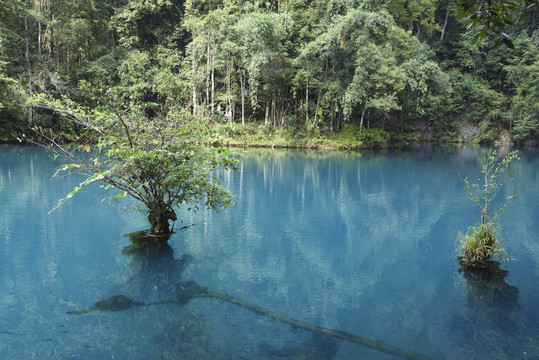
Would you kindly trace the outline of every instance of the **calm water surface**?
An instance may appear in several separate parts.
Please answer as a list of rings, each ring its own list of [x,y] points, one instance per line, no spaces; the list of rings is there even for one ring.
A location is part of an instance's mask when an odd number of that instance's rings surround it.
[[[73,177],[50,181],[56,165],[43,150],[31,147],[2,146],[0,156],[0,359],[392,359],[396,357],[346,341],[333,342],[312,338],[310,334],[216,299],[194,299],[182,307],[172,304],[136,307],[123,311],[72,315],[66,313],[91,307],[97,301],[120,293],[140,302],[170,298],[180,282],[192,280],[201,285],[301,321],[328,328],[342,330],[438,359],[539,359],[539,150],[521,150],[520,174],[505,190],[515,189],[518,195],[501,220],[509,252],[516,260],[502,266],[508,273],[488,283],[459,274],[454,252],[457,234],[475,223],[478,212],[461,187],[458,172],[472,179],[479,177],[481,150],[464,147],[420,147],[406,151],[379,153],[313,153],[294,151],[246,151],[236,172],[220,172],[223,183],[236,195],[235,204],[224,216],[204,210],[192,215],[180,209],[177,230],[166,247],[152,253],[124,251],[131,242],[122,235],[147,228],[145,217],[102,202],[105,192],[98,186],[91,187],[49,214],[55,203],[81,181]]]

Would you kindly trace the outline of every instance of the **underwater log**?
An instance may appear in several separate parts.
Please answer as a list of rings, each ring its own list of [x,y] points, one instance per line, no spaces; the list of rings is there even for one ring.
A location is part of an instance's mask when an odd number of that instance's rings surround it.
[[[178,284],[178,290],[174,297],[160,301],[150,302],[138,302],[130,299],[123,295],[115,295],[107,299],[96,302],[95,307],[80,311],[70,311],[69,314],[83,314],[98,310],[107,311],[119,311],[128,309],[134,306],[153,305],[172,303],[182,306],[188,303],[189,299],[200,298],[212,298],[221,300],[239,306],[257,314],[264,316],[288,325],[295,329],[302,329],[317,334],[356,343],[372,349],[396,356],[408,360],[436,360],[431,357],[415,353],[411,351],[390,345],[383,342],[363,337],[344,331],[326,328],[303,322],[268,310],[256,305],[247,302],[225,293],[220,293],[212,291],[205,287],[199,285],[192,281],[188,281],[183,283]]]
[[[409,360],[434,360],[434,358],[415,353],[411,351],[393,346],[380,341],[370,339],[354,334],[338,330],[325,328],[304,322],[275,313],[227,294],[214,292],[205,288],[201,288],[207,292],[207,297],[218,299],[240,306],[253,312],[289,325],[296,329],[303,329],[308,331],[359,344],[369,348]],[[198,297],[202,297],[201,294],[205,291],[201,290]]]

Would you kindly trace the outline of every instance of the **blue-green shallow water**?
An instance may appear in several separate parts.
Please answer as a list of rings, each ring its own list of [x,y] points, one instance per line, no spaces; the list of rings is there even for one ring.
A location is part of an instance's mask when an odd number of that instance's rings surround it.
[[[126,212],[101,201],[105,192],[97,185],[79,194],[49,215],[56,202],[81,181],[72,177],[50,181],[56,165],[43,150],[31,147],[2,146],[0,150],[0,359],[312,359],[313,347],[302,345],[311,335],[218,300],[196,298],[183,307],[171,304],[133,308],[122,312],[95,312],[84,315],[70,315],[65,312],[91,307],[96,301],[121,293],[141,302],[169,297],[180,281],[192,280],[215,291],[224,292],[283,315],[320,326],[342,330],[440,359],[539,359],[539,215],[539,150],[521,149],[520,174],[505,188],[506,194],[513,187],[519,195],[501,220],[509,252],[517,260],[504,265],[509,274],[490,288],[466,280],[459,274],[454,252],[456,235],[475,223],[477,211],[460,184],[458,172],[473,179],[480,175],[480,151],[465,147],[419,147],[407,151],[380,153],[308,153],[296,151],[247,151],[236,173],[220,173],[223,182],[236,196],[234,206],[224,215],[203,211],[191,215],[180,209],[181,225],[197,224],[173,235],[169,248],[152,255],[122,253],[130,241],[122,235],[148,227],[143,215]],[[319,358],[350,359],[392,359],[396,357],[342,341],[335,356],[320,356],[334,351],[318,347]],[[193,257],[185,268],[180,260],[185,253]]]

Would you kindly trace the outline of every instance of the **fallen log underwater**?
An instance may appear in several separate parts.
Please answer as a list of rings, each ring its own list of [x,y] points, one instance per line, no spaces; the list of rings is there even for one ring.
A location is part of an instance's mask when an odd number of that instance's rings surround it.
[[[121,294],[115,295],[107,299],[96,302],[95,306],[81,311],[69,311],[68,314],[84,314],[96,311],[122,311],[137,306],[142,306],[172,303],[182,306],[188,303],[189,300],[196,298],[213,298],[237,305],[250,311],[255,313],[289,325],[295,329],[301,329],[326,336],[359,344],[369,348],[409,360],[436,360],[431,357],[415,353],[411,351],[390,345],[383,342],[363,337],[344,331],[326,328],[307,323],[275,313],[227,294],[215,292],[199,285],[192,281],[178,284],[179,289],[173,297],[165,300],[150,302],[137,302]]]

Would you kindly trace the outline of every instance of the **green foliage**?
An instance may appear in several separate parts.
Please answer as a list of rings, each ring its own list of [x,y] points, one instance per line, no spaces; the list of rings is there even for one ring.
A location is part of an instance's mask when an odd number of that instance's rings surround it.
[[[486,144],[492,143],[498,138],[500,134],[499,129],[494,122],[485,119],[480,123],[478,128],[479,132],[474,140],[479,143]]]
[[[132,100],[147,101],[149,100],[152,84],[153,75],[151,71],[151,59],[149,53],[138,50],[132,50],[127,55],[126,59],[121,64],[118,69],[118,74],[120,78],[120,85],[129,92],[129,96]]]
[[[111,20],[111,25],[119,33],[119,40],[122,45],[130,50],[137,49],[147,49],[159,44],[168,43],[174,40],[174,34],[177,24],[181,22],[183,1],[174,0],[156,0],[152,1],[138,0],[128,1],[128,2],[117,10]]]
[[[514,17],[520,4],[528,8],[536,7],[537,0],[460,0],[456,8],[458,10],[457,19],[462,19],[466,25],[468,31],[466,34],[470,39],[472,45],[483,40],[494,40],[496,48],[502,43],[510,48],[514,48],[513,38],[505,32],[506,27],[514,23]]]
[[[478,268],[488,268],[494,259],[504,262],[509,258],[504,247],[500,242],[499,237],[499,232],[496,223],[489,221],[488,222],[480,224],[475,227],[470,227],[465,235],[459,234],[458,239],[458,257],[462,264]]]
[[[523,35],[516,40],[515,44],[517,51],[512,57],[509,65],[505,66],[508,76],[508,81],[512,86],[513,93],[510,99],[510,108],[506,115],[512,127],[514,140],[518,143],[522,143],[529,139],[537,139],[539,135],[539,98],[539,30],[536,30],[534,34],[535,38]]]
[[[360,133],[359,128],[354,125],[346,125],[336,136],[340,148],[347,149],[359,149],[363,144],[360,138]]]
[[[322,134],[329,138],[348,124],[358,125],[360,129],[378,127],[403,134],[403,128],[419,126],[430,122],[428,138],[442,141],[458,139],[457,124],[488,125],[479,135],[479,141],[492,142],[501,130],[509,130],[518,143],[535,142],[539,134],[537,78],[537,18],[532,0],[460,1],[460,16],[469,20],[471,36],[498,37],[514,45],[514,51],[504,47],[489,50],[478,41],[474,47],[460,40],[466,26],[456,20],[456,1],[415,0],[367,1],[332,0],[246,1],[115,0],[34,1],[4,0],[0,9],[0,49],[1,87],[7,89],[5,79],[9,79],[8,101],[0,98],[4,136],[15,138],[31,117],[12,98],[45,91],[75,99],[79,80],[108,87],[122,86],[129,101],[155,102],[169,109],[188,109],[196,116],[227,119],[228,124],[264,121],[264,126],[288,131],[288,140],[302,144],[314,141]],[[60,127],[53,115],[40,120],[43,127],[52,126],[68,135],[72,130]],[[517,35],[511,41],[500,33],[510,17],[512,22],[507,31]]]
[[[25,131],[28,124],[24,121],[26,94],[18,82],[14,79],[5,76],[1,73],[2,69],[0,63],[0,141],[11,140],[15,138]]]
[[[420,0],[416,1],[400,0],[392,0],[388,2],[388,7],[398,24],[405,29],[414,32],[419,37],[424,32],[430,35],[436,31],[440,31],[440,25],[436,23],[435,14],[438,4],[432,0]]]
[[[339,148],[346,149],[375,148],[385,148],[389,146],[390,136],[386,131],[376,128],[362,129],[355,125],[349,124],[336,134],[335,139],[337,142]]]
[[[112,87],[120,83],[119,67],[126,59],[127,52],[124,48],[118,47],[107,54],[89,63],[85,70],[85,74],[82,75],[87,82],[94,84],[100,84],[104,86]]]
[[[173,113],[159,114],[153,104],[136,102],[130,103],[118,89],[90,87],[83,85],[83,89],[96,105],[88,107],[77,104],[67,99],[55,100],[43,95],[36,96],[33,101],[37,106],[55,111],[83,127],[84,133],[79,139],[79,152],[58,144],[51,133],[40,132],[56,152],[70,162],[59,168],[55,175],[77,173],[85,175],[86,179],[61,201],[59,205],[85,187],[95,182],[104,182],[106,187],[117,189],[116,199],[129,196],[137,200],[147,213],[151,228],[150,233],[156,235],[166,235],[170,233],[169,220],[176,221],[176,207],[185,206],[196,212],[201,204],[210,209],[222,210],[231,205],[231,194],[219,185],[219,180],[211,174],[215,168],[234,169],[234,161],[226,150],[206,148],[198,144],[203,134],[196,119],[184,113]]]
[[[513,151],[504,156],[503,156],[495,150],[489,152],[484,156],[482,171],[482,176],[477,183],[471,183],[465,178],[460,177],[463,185],[468,195],[480,211],[481,217],[481,225],[490,222],[494,222],[504,213],[507,206],[514,198],[517,195],[513,192],[505,199],[499,207],[491,210],[490,206],[506,181],[510,180],[513,176],[518,173],[519,169],[511,167],[511,162],[519,159],[518,154],[518,150]]]
[[[383,130],[375,128],[371,128],[362,130],[359,136],[361,142],[365,144],[366,147],[381,148],[387,148],[389,144],[390,138],[390,134]]]
[[[499,206],[491,210],[491,204],[501,189],[505,182],[518,172],[518,168],[511,168],[511,162],[518,159],[518,151],[515,150],[504,156],[500,155],[495,151],[490,152],[485,155],[482,171],[482,176],[477,183],[471,183],[466,179],[460,177],[463,185],[469,197],[479,209],[481,216],[479,226],[471,227],[466,235],[459,234],[459,258],[463,264],[478,267],[487,267],[494,257],[503,261],[508,259],[504,249],[500,244],[497,221],[508,205],[516,195],[513,191]]]

